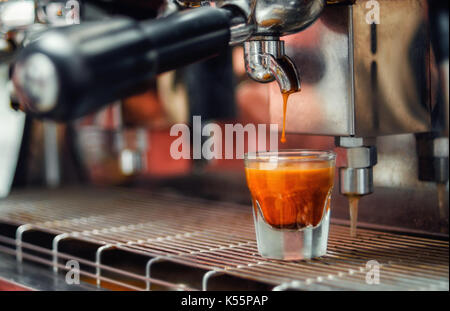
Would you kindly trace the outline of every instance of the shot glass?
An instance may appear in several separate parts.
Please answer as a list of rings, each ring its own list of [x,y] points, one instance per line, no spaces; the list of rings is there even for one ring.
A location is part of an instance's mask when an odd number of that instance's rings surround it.
[[[308,259],[326,255],[330,216],[330,202],[335,172],[335,153],[331,151],[305,150],[285,150],[283,151],[246,153],[245,158],[245,168],[248,187],[252,196],[254,220],[258,249],[261,256],[274,259],[291,260]]]

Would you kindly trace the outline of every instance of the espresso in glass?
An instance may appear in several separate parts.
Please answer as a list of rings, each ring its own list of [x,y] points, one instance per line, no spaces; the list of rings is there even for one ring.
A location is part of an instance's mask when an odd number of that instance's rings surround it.
[[[330,199],[334,182],[335,166],[335,154],[331,151],[301,150],[285,150],[287,151],[247,153],[245,159],[245,166],[247,182],[252,198],[256,234],[259,252],[263,257],[288,260],[306,259],[326,255],[330,212]]]

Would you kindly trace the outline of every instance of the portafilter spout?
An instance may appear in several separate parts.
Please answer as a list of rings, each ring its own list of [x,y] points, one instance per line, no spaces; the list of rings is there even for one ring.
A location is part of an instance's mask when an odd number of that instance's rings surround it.
[[[262,39],[248,41],[244,43],[244,50],[246,69],[249,76],[255,81],[263,83],[271,82],[275,80],[278,84],[282,93],[292,93],[300,90],[300,78],[296,66],[284,52],[284,42],[273,38],[264,38]]]

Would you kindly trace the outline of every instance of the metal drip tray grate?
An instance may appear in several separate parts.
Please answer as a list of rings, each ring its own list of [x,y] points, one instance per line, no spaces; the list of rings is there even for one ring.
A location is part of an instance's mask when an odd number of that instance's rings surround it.
[[[118,188],[108,189],[73,189],[53,191],[47,190],[15,192],[7,199],[0,201],[0,251],[15,255],[19,261],[23,259],[34,261],[52,267],[55,272],[66,269],[63,263],[70,259],[79,260],[83,267],[81,272],[86,280],[95,281],[98,285],[113,284],[126,289],[148,289],[159,288],[197,290],[202,289],[234,289],[233,285],[246,283],[249,289],[354,290],[449,290],[448,241],[362,229],[358,233],[358,237],[350,238],[348,226],[332,224],[330,231],[327,255],[319,259],[290,262],[263,259],[257,252],[251,208],[247,206],[194,199],[171,195],[139,192]],[[378,262],[380,275],[379,284],[370,284],[365,280],[374,267],[367,264],[370,260]],[[78,242],[76,249],[69,251],[64,248],[64,244]],[[33,233],[46,234],[39,239],[33,238]],[[94,249],[93,255],[86,255],[88,249]],[[115,252],[120,252],[120,256],[111,256]]]

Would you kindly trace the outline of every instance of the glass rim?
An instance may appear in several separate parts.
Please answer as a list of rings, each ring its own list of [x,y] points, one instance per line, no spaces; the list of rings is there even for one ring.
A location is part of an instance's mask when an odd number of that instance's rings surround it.
[[[336,159],[336,153],[332,150],[306,149],[285,149],[277,151],[261,151],[251,152],[245,153],[244,158],[245,160],[256,161],[269,161],[275,158],[279,161],[298,161],[302,162],[315,161],[331,161]]]

